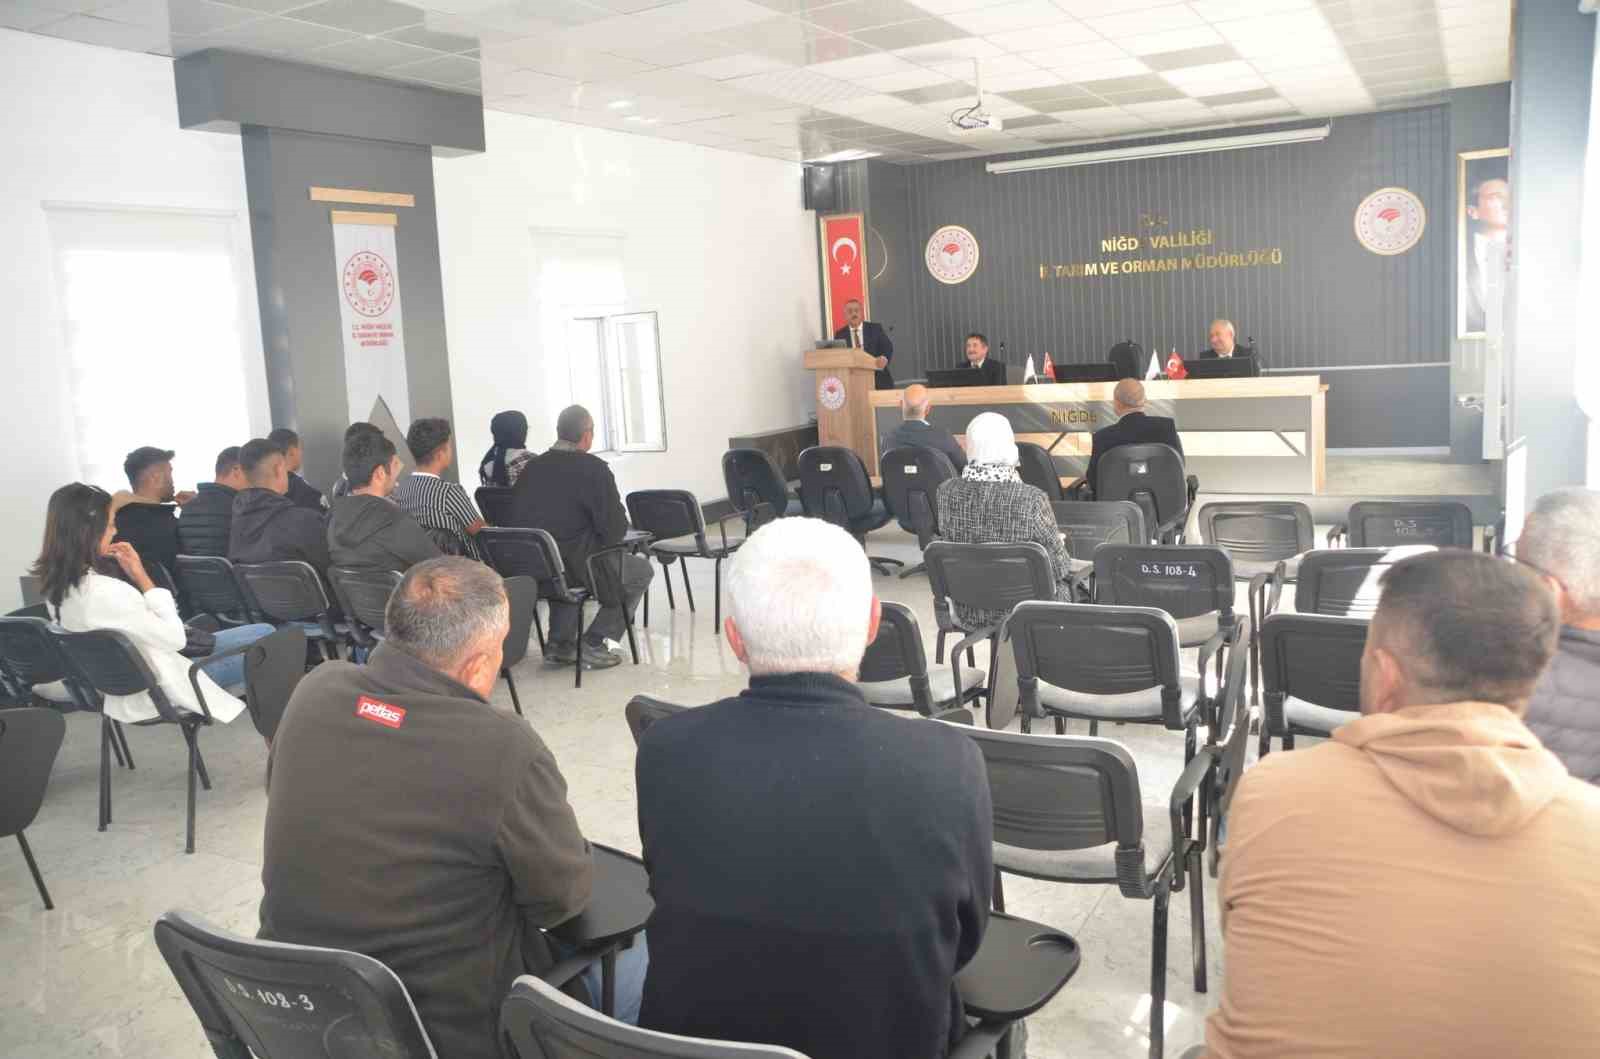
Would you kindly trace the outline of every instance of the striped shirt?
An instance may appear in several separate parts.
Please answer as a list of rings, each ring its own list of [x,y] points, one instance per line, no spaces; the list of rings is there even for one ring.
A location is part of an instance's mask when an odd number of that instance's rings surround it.
[[[417,521],[447,553],[462,554],[474,559],[482,560],[474,537],[466,529],[482,517],[465,491],[458,483],[444,481],[436,475],[426,472],[415,471],[396,484],[391,499]],[[451,538],[457,543],[454,548],[447,546]]]

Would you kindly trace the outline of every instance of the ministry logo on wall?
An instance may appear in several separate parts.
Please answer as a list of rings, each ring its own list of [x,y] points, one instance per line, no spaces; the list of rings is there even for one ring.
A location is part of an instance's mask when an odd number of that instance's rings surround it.
[[[343,269],[343,288],[346,299],[355,311],[366,317],[382,316],[392,303],[395,289],[392,269],[383,257],[370,251],[361,251],[351,256]]]
[[[958,284],[966,281],[974,274],[979,262],[979,246],[973,234],[962,226],[946,225],[936,230],[929,239],[925,249],[925,262],[929,271],[937,280],[948,285]]]
[[[403,429],[409,421],[410,408],[400,286],[395,237],[397,221],[394,214],[332,211],[333,246],[339,297],[347,408],[351,422],[363,419],[379,398],[383,400]]]
[[[1419,197],[1407,189],[1396,187],[1384,187],[1368,195],[1356,209],[1354,219],[1355,234],[1361,245],[1374,254],[1392,256],[1410,251],[1420,240],[1426,227],[1426,211]]]

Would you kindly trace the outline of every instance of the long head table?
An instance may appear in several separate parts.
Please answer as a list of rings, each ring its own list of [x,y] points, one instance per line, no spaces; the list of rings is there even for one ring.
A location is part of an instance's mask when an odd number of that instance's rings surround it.
[[[1146,382],[1147,413],[1176,419],[1190,473],[1197,474],[1207,492],[1319,494],[1323,491],[1325,474],[1325,386],[1318,375]],[[962,438],[971,419],[982,412],[998,412],[1007,418],[1020,441],[1031,441],[1050,449],[1064,478],[1082,475],[1090,453],[1092,432],[1115,421],[1112,382],[933,389],[929,421]],[[900,422],[900,390],[882,390],[871,394],[876,443]]]

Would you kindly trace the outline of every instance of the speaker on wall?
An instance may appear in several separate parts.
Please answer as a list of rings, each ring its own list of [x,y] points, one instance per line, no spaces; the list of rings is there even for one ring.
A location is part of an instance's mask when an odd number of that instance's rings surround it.
[[[804,170],[803,207],[821,213],[837,212],[840,208],[841,191],[837,165],[805,165]]]

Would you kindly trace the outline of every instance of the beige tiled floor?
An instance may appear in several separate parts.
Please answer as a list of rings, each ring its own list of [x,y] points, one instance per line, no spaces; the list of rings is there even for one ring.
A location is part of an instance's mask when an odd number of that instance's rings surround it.
[[[200,795],[196,854],[183,854],[183,742],[171,728],[129,729],[138,770],[115,770],[115,822],[106,833],[95,832],[98,749],[96,717],[73,716],[41,813],[27,833],[58,908],[44,912],[14,843],[0,840],[0,967],[7,969],[0,995],[0,1058],[117,1057],[204,1059],[212,1052],[153,944],[150,923],[165,908],[185,907],[232,931],[254,933],[260,892],[264,746],[245,720],[203,733],[201,742],[215,788]],[[570,670],[546,671],[535,652],[516,672],[527,718],[552,748],[567,777],[578,818],[592,839],[638,849],[632,767],[634,750],[621,710],[638,691],[694,705],[737,691],[744,684],[740,667],[712,627],[711,564],[696,561],[691,568],[700,610],[669,612],[658,580],[653,589],[653,623],[642,641],[643,665],[587,675],[581,693],[572,688]],[[1083,964],[1075,979],[1028,1026],[1032,1056],[1145,1056],[1152,912],[1149,903],[1125,900],[1111,887],[1071,887],[1007,878],[1009,910],[1070,932],[1083,947]],[[1191,943],[1187,893],[1172,901],[1166,1017],[1169,1056],[1201,1038],[1201,1021],[1221,983],[1223,961],[1213,879],[1205,879],[1211,995],[1196,995],[1190,981]],[[1182,765],[1182,735],[1144,727],[1103,729],[1135,754],[1147,800],[1164,800]],[[926,578],[875,579],[882,598],[904,601],[919,613],[932,656],[933,626]],[[914,559],[914,541],[888,530],[872,536],[872,553]]]

